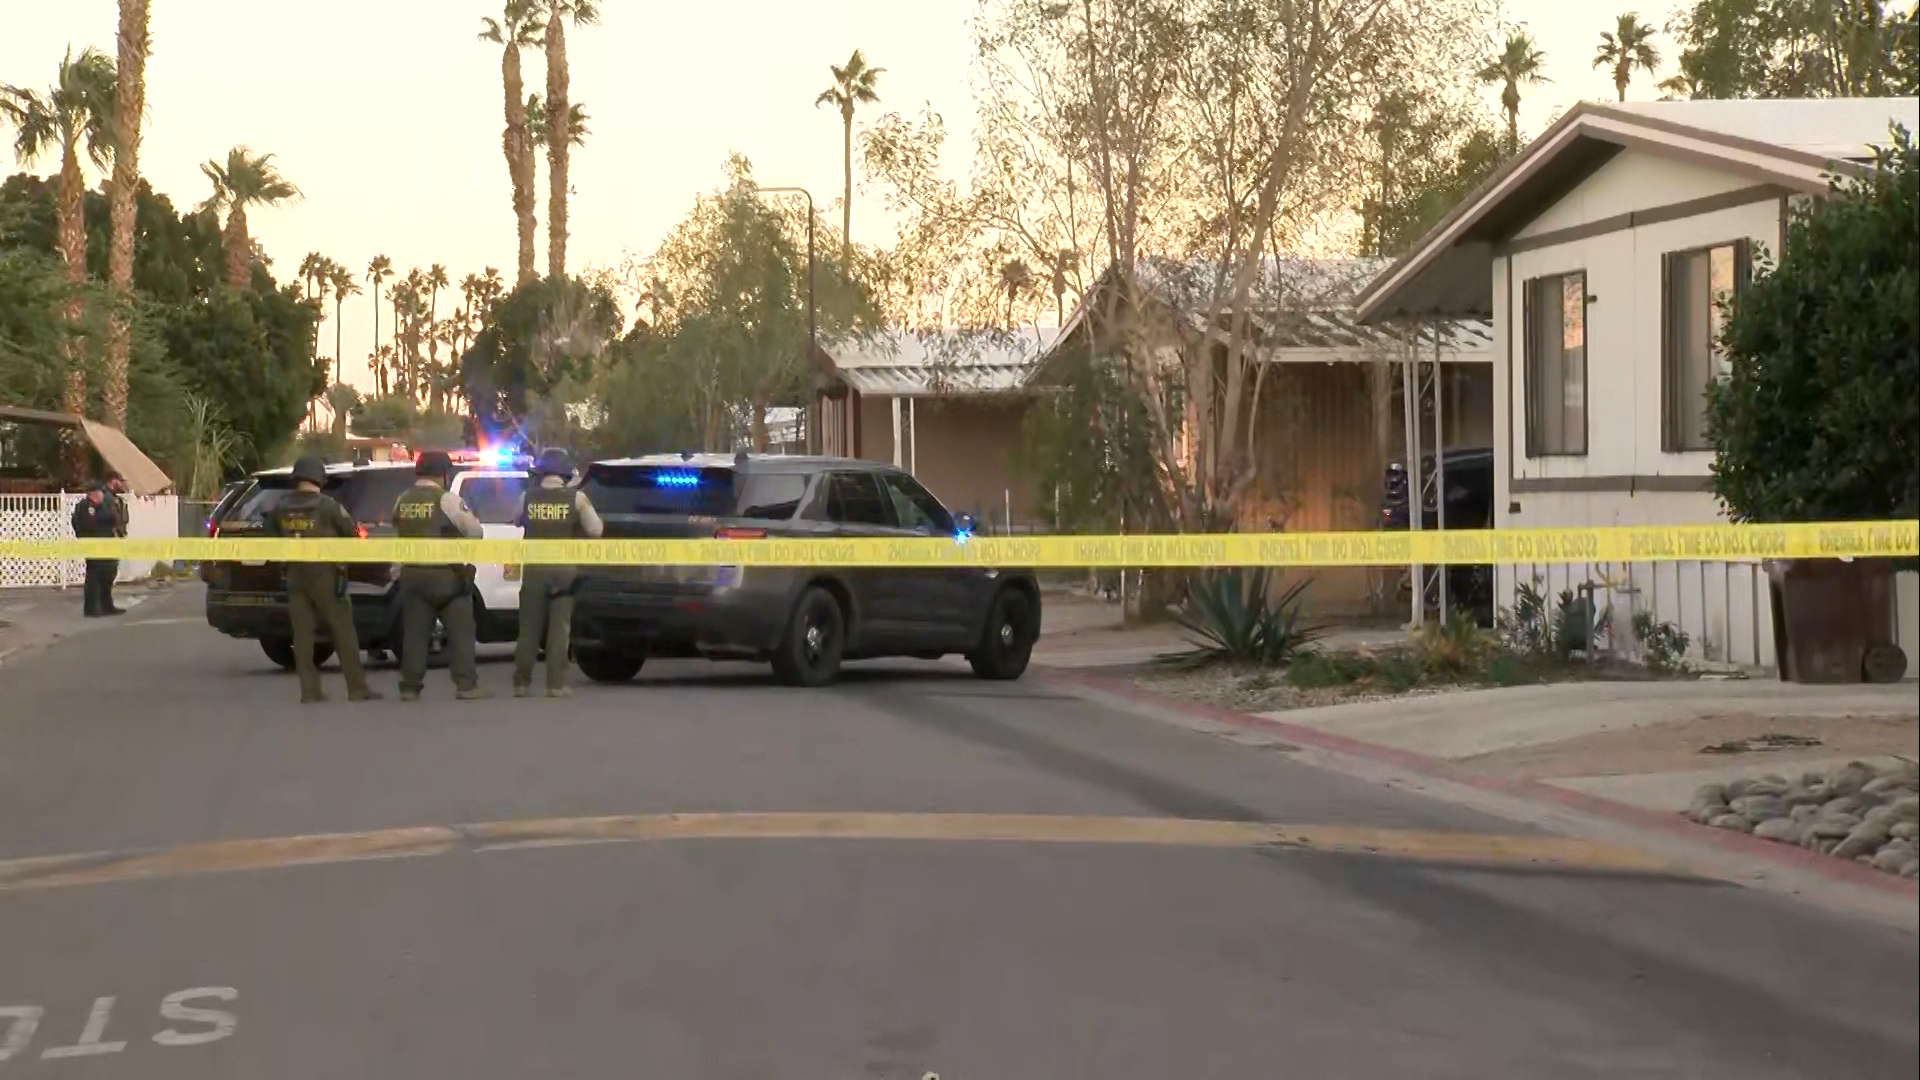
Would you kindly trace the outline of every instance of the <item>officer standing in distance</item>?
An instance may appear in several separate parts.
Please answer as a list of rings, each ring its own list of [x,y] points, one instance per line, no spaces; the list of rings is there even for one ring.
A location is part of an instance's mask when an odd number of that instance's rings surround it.
[[[288,564],[285,571],[295,666],[303,704],[326,701],[315,661],[315,622],[324,621],[342,668],[351,701],[375,700],[383,696],[369,687],[352,618],[351,603],[346,594],[347,576],[342,566],[303,562]],[[287,538],[351,538],[360,535],[356,521],[338,502],[321,492],[327,476],[323,462],[313,455],[302,456],[290,470],[294,490],[268,512],[263,525],[268,536]]]
[[[531,565],[524,568],[520,596],[519,630],[514,659],[514,693],[517,698],[530,695],[536,657],[544,639],[547,697],[567,697],[571,692],[565,684],[577,569],[569,566]],[[531,471],[538,484],[526,494],[519,519],[526,540],[557,540],[601,537],[604,525],[585,493],[566,486],[575,469],[566,451],[556,448],[543,451]]]
[[[407,565],[401,569],[402,636],[400,700],[417,701],[424,686],[432,630],[436,622],[444,628],[452,678],[458,700],[476,700],[492,696],[479,688],[476,658],[476,632],[471,567],[464,565]],[[444,451],[423,451],[416,464],[416,482],[396,502],[392,517],[397,533],[404,538],[480,538],[483,534],[481,523],[461,498],[447,490],[452,474],[451,460]]]

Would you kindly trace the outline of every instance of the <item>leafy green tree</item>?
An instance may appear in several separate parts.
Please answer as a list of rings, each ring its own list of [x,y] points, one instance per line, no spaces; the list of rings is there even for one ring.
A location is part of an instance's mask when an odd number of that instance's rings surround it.
[[[1637,13],[1626,13],[1618,16],[1615,30],[1604,32],[1592,63],[1595,69],[1607,68],[1611,71],[1619,102],[1624,102],[1635,69],[1641,70],[1650,75],[1656,74],[1661,61],[1659,50],[1654,40],[1658,30],[1641,21]]]
[[[1920,44],[1914,4],[1875,0],[1695,0],[1668,25],[1679,46],[1679,74],[1667,88],[1671,94],[1687,89],[1687,96],[1718,99],[1883,96],[1912,95],[1920,85]]]
[[[610,290],[575,279],[541,279],[515,289],[492,309],[490,317],[461,360],[461,386],[476,416],[493,425],[511,425],[528,415],[530,401],[548,394],[565,381],[589,378],[606,358],[625,321]]]
[[[1713,488],[1735,519],[1762,522],[1911,519],[1920,515],[1920,304],[1920,191],[1912,135],[1900,130],[1868,178],[1837,180],[1829,196],[1795,213],[1777,264],[1761,272],[1732,307],[1721,338],[1729,375],[1709,388],[1708,426],[1716,451]]]

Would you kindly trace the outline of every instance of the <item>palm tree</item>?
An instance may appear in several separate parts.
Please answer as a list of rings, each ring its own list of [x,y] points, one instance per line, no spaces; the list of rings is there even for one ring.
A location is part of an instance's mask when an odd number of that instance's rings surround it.
[[[325,397],[333,416],[332,431],[337,438],[346,439],[348,428],[348,420],[352,409],[360,403],[360,395],[350,386],[343,383],[335,382],[326,390]],[[347,278],[351,283],[351,274]],[[336,290],[336,298],[340,294]]]
[[[82,153],[97,169],[106,170],[112,151],[112,113],[116,91],[113,63],[97,49],[87,48],[76,58],[70,48],[59,65],[55,84],[44,94],[10,86],[0,86],[0,118],[15,126],[14,156],[29,165],[50,151],[59,153],[60,167],[56,198],[57,243],[69,283],[78,286],[87,280],[85,209],[86,180],[82,162]],[[86,414],[86,374],[76,344],[69,344],[62,410],[77,416]],[[67,443],[67,464],[76,480],[84,470],[84,449],[78,441]],[[84,312],[77,291],[65,302],[64,315],[70,328],[77,331]]]
[[[839,109],[843,122],[843,164],[844,184],[843,207],[843,265],[851,266],[850,220],[853,185],[851,152],[853,119],[858,105],[878,102],[877,81],[885,69],[869,67],[860,50],[855,48],[845,66],[829,65],[834,84],[819,94],[815,102],[816,106],[831,105]]]
[[[538,276],[535,268],[534,163],[532,137],[525,108],[520,49],[540,45],[543,8],[541,0],[504,0],[501,19],[484,18],[480,40],[502,46],[502,70],[505,123],[501,143],[509,171],[518,242],[517,261],[517,284],[525,284]]]
[[[1663,100],[1690,100],[1704,96],[1705,88],[1701,78],[1683,71],[1661,81],[1658,86],[1663,92]]]
[[[567,246],[570,148],[578,144],[573,138],[572,109],[568,100],[570,76],[567,58],[563,16],[570,16],[576,27],[594,25],[598,20],[598,12],[592,0],[548,0],[548,17],[544,34],[546,61],[546,144],[549,167],[548,274],[555,279],[564,278]]]
[[[437,317],[437,295],[441,289],[451,287],[447,270],[442,264],[434,263],[428,269],[425,280],[429,293],[427,329],[427,339],[429,352],[428,371],[430,378],[437,378],[438,368],[438,347],[442,339]]]
[[[1508,119],[1509,153],[1519,149],[1518,112],[1521,100],[1520,86],[1546,83],[1550,81],[1544,74],[1546,57],[1526,30],[1516,30],[1508,38],[1500,55],[1475,74],[1482,84],[1502,84],[1501,103]]]
[[[1633,72],[1637,68],[1651,75],[1655,74],[1660,63],[1660,54],[1653,40],[1657,31],[1653,27],[1641,22],[1636,12],[1618,15],[1615,31],[1601,33],[1601,43],[1596,52],[1592,66],[1596,69],[1611,67],[1618,98],[1624,103]]]
[[[333,378],[329,381],[339,381],[343,375],[344,357],[342,346],[342,309],[344,301],[347,297],[360,294],[361,290],[350,270],[342,265],[329,261],[327,279],[333,290],[335,303],[336,343]]]
[[[203,174],[213,183],[214,192],[205,205],[210,209],[227,211],[227,220],[222,236],[228,285],[238,290],[250,285],[254,247],[248,231],[248,206],[270,207],[301,198],[299,189],[280,175],[273,162],[274,154],[256,155],[244,145],[230,149],[225,163],[210,160],[201,166]]]
[[[126,427],[128,362],[130,350],[129,328],[123,308],[131,301],[141,121],[144,113],[144,66],[150,48],[148,0],[118,0],[117,71],[113,109],[113,167],[108,193],[110,215],[108,281],[117,302],[110,326],[102,392],[106,417],[115,427]]]
[[[373,349],[369,356],[370,368],[374,379],[376,392],[383,396],[387,393],[387,382],[381,353],[379,329],[380,299],[380,285],[393,274],[391,260],[382,253],[374,257],[369,263],[366,274],[373,303],[374,326],[373,331]]]
[[[481,281],[483,288],[481,293],[483,304],[478,313],[483,320],[490,315],[496,302],[505,294],[504,282],[500,272],[497,268],[489,266],[484,268]]]
[[[541,95],[533,94],[528,96],[527,111],[530,128],[534,141],[544,145],[550,141],[549,122],[549,112]],[[581,102],[570,104],[568,111],[568,142],[571,147],[583,147],[587,136],[592,133],[586,123],[591,119]]]

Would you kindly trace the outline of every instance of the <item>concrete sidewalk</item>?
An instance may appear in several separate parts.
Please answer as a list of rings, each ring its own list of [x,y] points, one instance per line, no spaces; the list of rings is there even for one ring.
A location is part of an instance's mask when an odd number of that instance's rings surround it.
[[[1266,718],[1457,763],[1475,772],[1504,778],[1536,780],[1649,809],[1679,810],[1702,783],[1764,773],[1823,769],[1852,760],[1879,762],[1920,754],[1920,706],[1912,685],[1807,686],[1769,679],[1569,683],[1460,692],[1266,713]],[[1767,735],[1786,735],[1819,741],[1817,745],[1779,750],[1707,751]]]

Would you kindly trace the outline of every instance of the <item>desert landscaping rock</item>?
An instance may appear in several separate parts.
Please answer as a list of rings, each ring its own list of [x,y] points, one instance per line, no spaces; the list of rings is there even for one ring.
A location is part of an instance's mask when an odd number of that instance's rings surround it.
[[[1683,813],[1690,821],[1726,830],[1748,832],[1762,839],[1790,844],[1874,867],[1882,872],[1913,878],[1920,870],[1920,767],[1904,759],[1884,768],[1853,760],[1826,773],[1808,772],[1793,780],[1772,775],[1701,786]]]

